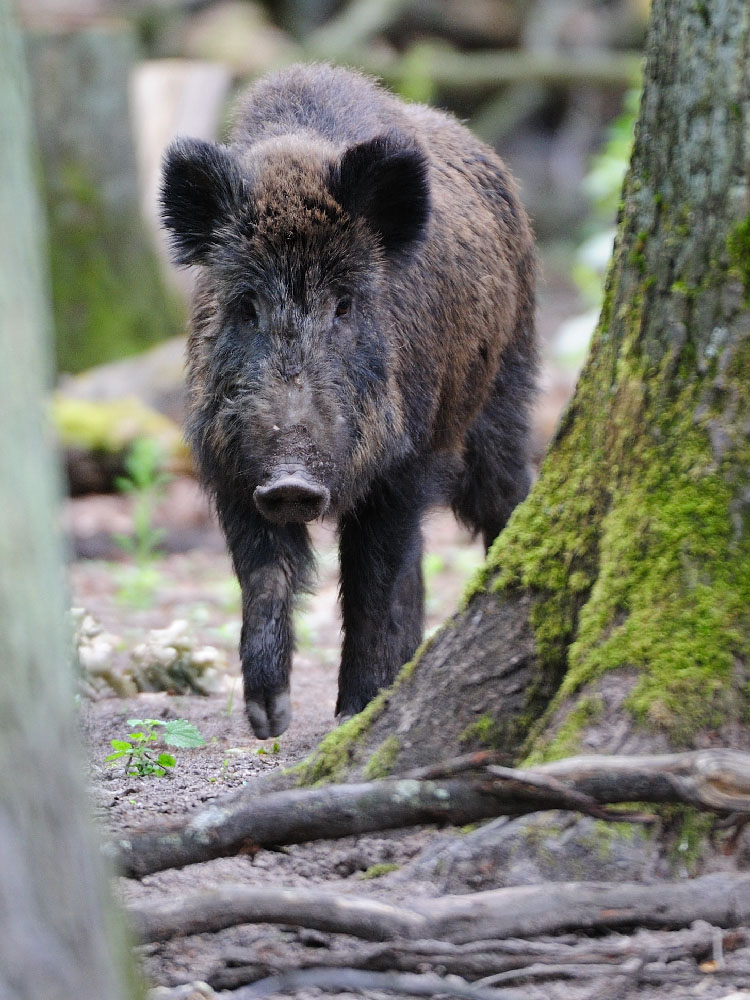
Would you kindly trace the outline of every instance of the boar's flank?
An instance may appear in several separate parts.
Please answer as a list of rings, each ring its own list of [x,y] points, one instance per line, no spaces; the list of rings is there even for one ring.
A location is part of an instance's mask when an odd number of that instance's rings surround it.
[[[528,415],[534,391],[536,356],[533,311],[535,260],[532,235],[514,183],[500,159],[451,117],[425,107],[401,102],[358,73],[320,65],[293,67],[258,82],[241,101],[228,146],[179,138],[166,153],[162,195],[163,216],[177,263],[200,265],[188,349],[189,437],[204,483],[213,495],[242,589],[243,623],[240,648],[248,719],[260,739],[280,734],[289,726],[293,596],[310,582],[312,557],[306,522],[327,514],[337,519],[340,532],[341,597],[344,632],[337,711],[343,717],[359,712],[414,654],[423,630],[420,520],[428,505],[443,501],[489,545],[527,490]]]

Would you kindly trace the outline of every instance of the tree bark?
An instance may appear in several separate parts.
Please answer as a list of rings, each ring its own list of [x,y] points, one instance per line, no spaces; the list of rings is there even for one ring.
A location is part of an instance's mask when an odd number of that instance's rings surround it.
[[[723,743],[740,749],[750,746],[750,371],[750,9],[743,0],[654,0],[649,28],[643,98],[602,314],[585,369],[534,488],[498,539],[458,613],[419,652],[388,693],[327,739],[296,774],[302,783],[375,770],[383,774],[425,764],[480,745],[497,747],[515,761],[538,762],[576,753],[658,753]]]
[[[129,76],[139,56],[135,25],[112,18],[75,26],[30,27],[26,34],[38,146],[49,232],[49,268],[56,333],[56,357],[60,370],[74,372],[139,351],[182,329],[182,310],[167,290],[157,254],[139,210],[136,161],[127,96]]]
[[[137,996],[122,929],[114,918],[87,817],[88,805],[83,786],[83,764],[76,745],[68,645],[63,615],[61,542],[55,527],[58,501],[58,463],[50,445],[50,431],[43,417],[43,393],[49,374],[51,327],[42,262],[40,209],[33,187],[34,171],[20,41],[6,0],[0,0],[0,291],[0,617],[3,642],[0,676],[0,996],[14,1000],[96,1000]]]

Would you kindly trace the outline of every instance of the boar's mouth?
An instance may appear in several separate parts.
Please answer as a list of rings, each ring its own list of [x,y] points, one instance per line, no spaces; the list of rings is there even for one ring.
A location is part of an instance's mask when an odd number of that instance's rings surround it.
[[[253,496],[256,507],[263,517],[274,523],[282,524],[292,522],[300,523],[312,521],[324,515],[330,505],[330,491],[317,481],[302,467],[294,468],[287,466],[275,470],[269,478],[255,489]]]

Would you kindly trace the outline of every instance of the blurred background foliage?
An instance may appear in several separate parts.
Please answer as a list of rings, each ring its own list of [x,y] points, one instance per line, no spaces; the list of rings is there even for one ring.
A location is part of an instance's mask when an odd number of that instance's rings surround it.
[[[128,395],[180,422],[181,340],[191,276],[171,272],[157,222],[158,169],[163,148],[177,132],[212,139],[225,137],[235,94],[259,74],[296,60],[326,60],[364,68],[404,96],[451,110],[500,152],[518,178],[539,239],[544,275],[539,292],[539,322],[550,368],[546,380],[558,397],[550,425],[571,388],[595,321],[638,99],[642,47],[649,0],[163,0],[18,0],[32,77],[41,177],[46,198],[58,365],[62,390],[71,397],[94,401]],[[98,367],[155,346],[145,367],[127,361]]]

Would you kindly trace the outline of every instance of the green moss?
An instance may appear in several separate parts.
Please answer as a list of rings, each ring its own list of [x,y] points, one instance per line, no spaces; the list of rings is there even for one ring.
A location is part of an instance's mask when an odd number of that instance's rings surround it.
[[[383,710],[387,701],[386,692],[381,692],[364,710],[329,733],[318,745],[311,755],[285,772],[293,776],[300,786],[316,785],[334,781],[345,771],[352,759],[354,749],[368,731],[371,724]]]
[[[460,744],[469,744],[482,747],[490,748],[494,748],[498,746],[498,727],[496,722],[491,715],[483,715],[468,726],[459,736],[458,740]]]
[[[431,643],[433,638],[427,638],[417,651],[413,660],[404,665],[391,688],[382,690],[364,710],[327,735],[310,755],[298,764],[284,772],[293,775],[300,787],[336,781],[353,761],[356,750],[360,746],[375,720],[383,713],[394,691],[411,677],[421,656]],[[388,743],[387,739],[383,745],[388,744],[386,756],[390,758],[389,767],[393,767],[400,748],[397,742]]]
[[[750,216],[736,225],[729,235],[727,242],[727,247],[731,264],[738,272],[742,281],[745,291],[746,303],[750,305]]]
[[[94,401],[72,398],[57,394],[52,399],[52,418],[61,442],[65,447],[76,447],[89,451],[98,451],[110,454],[117,454],[124,451],[136,440],[143,438],[158,440],[168,455],[187,456],[187,451],[180,430],[175,423],[165,416],[153,410],[134,397],[125,397],[109,401]]]
[[[733,431],[719,460],[712,450],[712,422],[725,424],[726,398],[733,398],[731,427],[750,426],[750,403],[746,389],[750,344],[742,341],[718,362],[722,351],[709,344],[702,352],[693,338],[651,358],[643,345],[648,333],[650,295],[659,294],[631,258],[646,247],[645,231],[622,238],[608,283],[604,307],[590,358],[534,490],[493,546],[483,573],[474,580],[470,592],[525,593],[532,595],[531,621],[540,663],[540,694],[558,689],[543,718],[535,720],[530,691],[526,714],[533,729],[526,746],[530,761],[576,753],[581,732],[602,707],[594,698],[580,696],[583,689],[609,670],[627,669],[636,677],[625,706],[640,724],[667,732],[673,743],[688,745],[696,732],[749,714],[750,706],[733,684],[734,664],[750,661],[750,525],[738,526],[740,489],[732,471],[750,469],[750,446],[747,435]],[[678,276],[671,289],[677,311],[713,309],[727,269],[713,261],[695,289]],[[749,219],[734,230],[729,242],[729,255],[750,290],[750,223]],[[685,213],[676,208],[664,224],[673,234],[678,232]],[[534,739],[552,724],[555,732],[544,746]]]
[[[134,353],[180,330],[183,312],[162,282],[160,265],[146,238],[144,228],[137,217],[113,214],[105,205],[101,195],[81,164],[71,163],[61,169],[54,188],[47,191],[47,206],[49,222],[49,258],[54,310],[58,367],[65,371],[79,371],[98,363]]]
[[[379,863],[371,866],[363,872],[360,873],[358,877],[362,880],[369,880],[379,878],[383,876],[399,869],[401,865],[394,863]]]
[[[386,777],[391,773],[400,748],[399,738],[392,734],[386,738],[370,757],[363,771],[363,777],[367,780],[378,780]]]
[[[601,717],[604,710],[604,701],[600,695],[585,695],[578,698],[560,726],[556,728],[551,740],[542,740],[542,734],[547,725],[548,717],[546,713],[531,731],[529,742],[532,749],[524,759],[524,766],[531,766],[547,761],[576,755],[581,751],[580,737],[585,727]]]
[[[677,805],[661,807],[660,811],[665,832],[672,845],[670,853],[670,861],[675,872],[679,874],[686,872],[692,876],[696,874],[699,864],[705,853],[708,841],[714,827],[715,819],[713,815],[688,806]]]
[[[581,832],[577,833],[576,840],[579,847],[586,849],[589,854],[597,858],[600,863],[606,863],[612,859],[617,843],[624,841],[631,843],[642,834],[642,829],[634,824],[622,822],[612,822],[601,820],[595,820],[589,825],[583,826]]]
[[[634,823],[599,820],[595,820],[592,825],[597,853],[601,860],[605,860],[612,854],[612,845],[618,841],[634,842],[637,837],[641,837],[647,829]],[[624,804],[619,804],[619,808],[630,810],[635,808],[633,802]],[[617,806],[609,806],[610,809],[616,810]]]

